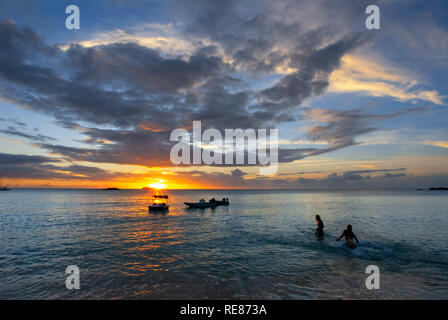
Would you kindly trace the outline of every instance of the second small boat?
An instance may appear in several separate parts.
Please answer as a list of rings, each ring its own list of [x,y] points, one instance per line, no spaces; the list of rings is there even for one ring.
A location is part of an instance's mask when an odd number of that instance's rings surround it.
[[[202,198],[199,202],[193,203],[195,202],[185,202],[186,205],[191,208],[214,208],[221,205],[228,206],[229,204],[229,200],[228,198],[224,198],[221,200],[216,200],[214,197],[207,202],[203,199]]]
[[[216,202],[212,202],[212,201],[207,202],[203,199],[199,200],[201,201],[195,203],[189,202],[184,202],[188,207],[193,208],[214,208],[217,206]]]

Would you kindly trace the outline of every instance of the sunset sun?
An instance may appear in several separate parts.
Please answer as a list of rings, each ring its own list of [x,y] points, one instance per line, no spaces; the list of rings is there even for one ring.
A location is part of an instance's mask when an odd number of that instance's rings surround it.
[[[162,180],[158,180],[160,181],[150,184],[149,183],[149,187],[155,189],[166,189],[166,184],[164,184]]]

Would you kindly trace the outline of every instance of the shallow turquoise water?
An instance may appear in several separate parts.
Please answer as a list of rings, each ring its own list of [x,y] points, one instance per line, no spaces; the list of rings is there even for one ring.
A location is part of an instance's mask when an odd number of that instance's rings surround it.
[[[0,299],[9,299],[237,299],[448,299],[448,192],[388,191],[253,191],[249,190],[217,191],[170,191],[170,212],[166,214],[147,214],[151,193],[138,190],[106,191],[94,190],[13,190],[0,193]],[[182,202],[202,199],[230,197],[231,206],[202,210],[187,210]],[[362,245],[353,251],[345,248],[342,241],[333,241],[350,222]],[[371,264],[379,266],[381,274],[381,290],[367,290],[365,268]],[[81,290],[65,289],[66,267],[73,264],[80,268]],[[314,237],[315,213],[324,219],[326,236],[322,241]]]

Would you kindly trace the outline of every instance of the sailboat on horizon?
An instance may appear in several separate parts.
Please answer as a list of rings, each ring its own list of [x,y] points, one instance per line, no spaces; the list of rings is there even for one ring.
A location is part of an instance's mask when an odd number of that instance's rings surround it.
[[[11,190],[7,187],[3,187],[2,185],[3,179],[3,173],[0,173],[0,191],[8,191]]]

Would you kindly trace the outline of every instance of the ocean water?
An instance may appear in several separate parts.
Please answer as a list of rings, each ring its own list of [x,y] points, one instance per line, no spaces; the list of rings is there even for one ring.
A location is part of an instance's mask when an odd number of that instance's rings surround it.
[[[148,214],[151,192],[141,190],[103,191],[99,190],[13,190],[0,193],[0,299],[448,299],[448,191],[325,191],[169,190],[170,210],[167,214]],[[182,202],[202,199],[230,197],[231,206],[212,209],[187,209]],[[349,222],[362,245],[352,251],[334,240]],[[65,286],[65,269],[69,264],[80,267],[80,290],[68,290]],[[380,290],[367,290],[365,268],[374,264],[380,268]],[[325,236],[321,241],[314,236],[315,214],[320,214],[325,224]]]

